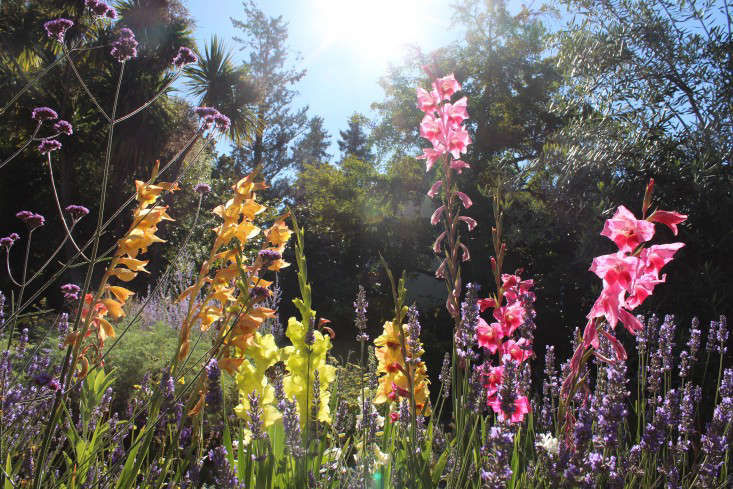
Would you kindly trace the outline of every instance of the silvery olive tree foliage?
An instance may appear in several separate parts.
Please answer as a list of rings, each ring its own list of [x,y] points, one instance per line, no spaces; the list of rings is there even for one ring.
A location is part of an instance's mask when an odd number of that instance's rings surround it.
[[[573,20],[555,35],[558,65],[565,73],[567,85],[553,107],[563,114],[575,114],[575,122],[562,131],[555,141],[567,151],[567,170],[583,165],[622,164],[643,172],[654,168],[661,160],[676,156],[695,179],[706,179],[720,173],[730,176],[730,164],[733,153],[733,114],[731,110],[733,54],[731,32],[731,6],[727,0],[688,1],[684,0],[571,0],[564,3]]]

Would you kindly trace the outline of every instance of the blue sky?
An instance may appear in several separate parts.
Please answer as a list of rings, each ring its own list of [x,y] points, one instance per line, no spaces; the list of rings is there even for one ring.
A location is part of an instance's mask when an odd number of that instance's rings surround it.
[[[294,54],[299,52],[303,59],[301,66],[308,72],[296,88],[300,93],[294,102],[298,106],[309,106],[309,116],[320,115],[325,119],[325,126],[332,136],[332,154],[337,155],[338,131],[345,128],[350,115],[356,110],[371,116],[370,103],[383,99],[383,93],[378,84],[379,78],[385,74],[390,62],[398,64],[404,52],[405,43],[417,44],[424,50],[434,49],[459,38],[461,34],[451,28],[451,0],[257,0],[257,4],[270,16],[282,16],[289,25],[289,46]],[[236,34],[229,17],[243,19],[243,9],[241,0],[186,0],[185,3],[196,22],[195,37],[200,46],[215,33],[222,38],[233,48],[237,46],[231,39]],[[235,60],[245,60],[245,53],[237,51]]]

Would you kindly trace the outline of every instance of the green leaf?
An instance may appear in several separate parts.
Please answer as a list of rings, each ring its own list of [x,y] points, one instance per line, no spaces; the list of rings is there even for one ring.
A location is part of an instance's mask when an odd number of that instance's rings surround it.
[[[436,462],[432,469],[432,473],[431,478],[433,483],[436,487],[445,468],[447,462],[448,456],[450,450],[448,446],[440,456]]]
[[[14,488],[10,479],[13,475],[11,458],[8,452],[6,459],[5,469],[5,473],[3,479],[4,480],[3,489],[14,489]]]

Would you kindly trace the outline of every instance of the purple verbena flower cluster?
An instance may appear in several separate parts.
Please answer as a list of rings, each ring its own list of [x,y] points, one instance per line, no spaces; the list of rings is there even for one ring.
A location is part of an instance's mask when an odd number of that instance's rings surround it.
[[[221,132],[225,132],[230,129],[231,122],[229,118],[214,108],[202,106],[195,109],[195,113],[202,119],[204,120],[204,127],[208,128],[213,125]]]
[[[104,2],[100,0],[85,0],[85,5],[91,10],[92,14],[98,17],[105,17],[111,19],[117,19],[117,13],[115,9]]]
[[[137,49],[138,43],[134,35],[133,31],[128,28],[121,28],[118,39],[113,42],[110,54],[118,61],[122,63],[131,59],[137,57]]]
[[[44,23],[44,29],[46,30],[48,37],[57,41],[60,43],[64,43],[66,31],[71,28],[75,24],[71,20],[64,18],[59,18],[57,19],[51,20]]]
[[[197,57],[191,49],[186,47],[180,47],[173,61],[174,66],[179,69],[180,69],[186,65],[194,63],[198,61]]]

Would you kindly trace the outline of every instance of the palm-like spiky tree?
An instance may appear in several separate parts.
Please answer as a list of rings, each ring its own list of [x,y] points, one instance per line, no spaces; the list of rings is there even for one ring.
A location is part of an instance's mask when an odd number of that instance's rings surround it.
[[[238,145],[244,140],[248,139],[257,128],[256,120],[249,106],[259,98],[255,85],[248,76],[246,65],[237,67],[233,63],[231,53],[215,34],[204,47],[203,53],[197,51],[199,60],[196,65],[187,68],[186,73],[188,79],[186,83],[190,94],[199,98],[199,104],[214,107],[229,118],[231,122],[230,130],[228,135],[231,141]]]

